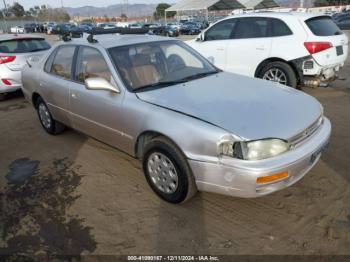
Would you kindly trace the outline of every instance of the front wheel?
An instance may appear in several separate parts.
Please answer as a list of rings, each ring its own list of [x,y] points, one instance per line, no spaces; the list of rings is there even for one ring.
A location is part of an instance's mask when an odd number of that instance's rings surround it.
[[[46,104],[43,100],[42,98],[38,98],[36,104],[37,111],[40,122],[46,132],[52,135],[57,135],[61,133],[65,130],[65,126],[62,124],[53,119],[51,114]]]
[[[197,191],[194,178],[186,160],[181,151],[172,142],[165,138],[161,137],[153,138],[146,146],[144,153],[145,152],[143,159],[143,169],[148,183],[154,192],[162,199],[171,203],[179,203],[184,202],[194,196]]]
[[[262,68],[259,73],[258,77],[267,80],[280,83],[280,84],[289,86],[295,88],[297,87],[297,77],[292,67],[286,63],[277,61],[278,62],[273,62],[269,63]]]

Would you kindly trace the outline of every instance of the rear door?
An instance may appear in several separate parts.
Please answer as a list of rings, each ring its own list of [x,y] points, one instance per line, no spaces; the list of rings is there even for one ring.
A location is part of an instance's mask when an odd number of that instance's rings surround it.
[[[72,45],[64,45],[59,47],[50,55],[45,64],[44,70],[41,74],[39,83],[40,87],[40,93],[43,97],[49,108],[49,109],[53,116],[53,118],[59,121],[68,125],[72,125],[71,124],[69,113],[70,110],[69,105],[69,87],[72,81],[72,75],[73,69],[72,65],[76,50],[76,46]]]
[[[313,57],[318,64],[322,66],[331,66],[344,63],[347,57],[348,53],[348,40],[347,35],[343,33],[329,16],[318,16],[307,20],[303,23],[306,30],[307,30],[308,34],[307,42],[322,42],[331,43],[332,47],[317,53],[313,54]]]
[[[191,46],[193,47],[200,53],[216,66],[222,70],[226,70],[227,62],[227,50],[237,19],[226,19],[214,25],[205,32],[204,41],[200,41],[192,42]]]
[[[227,49],[227,62],[226,71],[232,72],[253,77],[255,74],[255,70],[262,61],[269,57],[272,43],[272,38],[269,32],[270,29],[269,24],[269,19],[264,17],[246,17],[242,18],[238,18],[238,23],[235,27],[234,31],[232,35],[232,40],[229,41]]]

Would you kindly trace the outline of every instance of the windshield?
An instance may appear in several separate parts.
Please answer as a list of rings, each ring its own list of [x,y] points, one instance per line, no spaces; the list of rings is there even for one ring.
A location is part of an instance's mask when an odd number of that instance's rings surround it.
[[[153,42],[117,47],[109,49],[110,54],[114,63],[126,86],[133,91],[137,91],[144,90],[149,87],[156,88],[177,84],[204,77],[208,75],[218,73],[217,69],[201,56],[185,44],[179,41],[162,41],[158,42]]]

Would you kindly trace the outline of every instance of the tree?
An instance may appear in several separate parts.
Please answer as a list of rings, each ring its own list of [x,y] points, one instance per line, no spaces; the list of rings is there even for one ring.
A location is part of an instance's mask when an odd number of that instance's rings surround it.
[[[24,7],[17,2],[13,2],[15,3],[10,7],[10,12],[14,14],[14,16],[18,17],[22,17],[26,14],[25,13]]]
[[[122,21],[127,21],[128,19],[127,15],[123,13],[122,15],[121,13],[121,17]]]
[[[161,3],[157,5],[156,10],[154,13],[154,18],[156,19],[160,19],[165,17],[165,10],[172,6],[166,3]],[[167,12],[167,17],[170,18],[175,16],[176,14],[176,12]]]
[[[118,20],[114,17],[112,17],[111,20],[111,22],[116,22]]]

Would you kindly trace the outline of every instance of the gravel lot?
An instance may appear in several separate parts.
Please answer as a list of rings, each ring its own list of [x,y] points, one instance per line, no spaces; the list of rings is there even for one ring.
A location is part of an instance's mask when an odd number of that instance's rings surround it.
[[[306,177],[292,187],[265,197],[256,199],[241,199],[201,192],[191,201],[182,205],[171,205],[160,200],[148,187],[138,162],[127,155],[73,130],[69,130],[59,136],[50,136],[41,128],[35,112],[19,93],[0,103],[0,254],[18,253],[27,254],[150,254],[211,254],[215,255],[240,254],[350,254],[350,113],[350,60],[341,74],[349,79],[334,82],[329,88],[303,89],[321,101],[325,108],[325,114],[332,120],[333,130],[330,147],[319,162]]]

